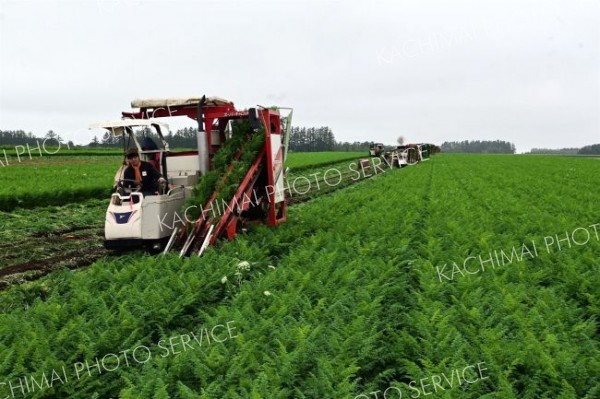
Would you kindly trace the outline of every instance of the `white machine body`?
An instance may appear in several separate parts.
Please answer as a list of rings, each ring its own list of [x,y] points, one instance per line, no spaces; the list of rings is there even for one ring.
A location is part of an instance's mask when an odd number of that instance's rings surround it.
[[[163,138],[162,131],[168,132],[168,127],[165,123],[151,120],[118,120],[92,126],[105,128],[117,136],[128,134],[132,144],[136,146],[142,160],[147,161],[158,153],[163,158],[166,166],[169,191],[163,194],[145,196],[140,192],[135,191],[125,194],[116,192],[111,195],[105,219],[105,247],[112,249],[129,247],[150,244],[158,246],[171,236],[175,228],[180,227],[185,220],[183,210],[187,199],[191,197],[193,188],[198,182],[200,175],[200,167],[197,152],[170,153],[168,145]],[[140,126],[155,127],[159,124],[158,133],[163,142],[163,149],[155,150],[142,150],[131,128]],[[123,177],[126,164],[118,169],[114,179],[114,188]]]

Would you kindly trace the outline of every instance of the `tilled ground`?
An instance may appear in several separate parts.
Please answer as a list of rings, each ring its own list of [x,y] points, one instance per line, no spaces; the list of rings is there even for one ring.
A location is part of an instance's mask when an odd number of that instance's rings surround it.
[[[6,288],[9,284],[33,280],[45,275],[52,271],[63,267],[74,269],[91,264],[103,256],[111,255],[102,247],[104,213],[106,209],[106,200],[93,199],[77,204],[72,203],[57,207],[43,207],[31,209],[21,209],[8,213],[1,213],[0,218],[3,228],[0,232],[0,289]]]
[[[66,231],[58,231],[41,234],[34,234],[17,241],[0,245],[0,289],[5,288],[13,283],[34,280],[62,267],[73,269],[89,265],[104,256],[111,254],[102,247],[103,232],[100,225],[89,227],[71,228]]]

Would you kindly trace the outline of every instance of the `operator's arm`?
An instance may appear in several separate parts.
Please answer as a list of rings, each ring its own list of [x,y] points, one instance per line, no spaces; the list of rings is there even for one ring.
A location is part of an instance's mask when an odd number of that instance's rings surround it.
[[[155,178],[158,185],[164,189],[165,186],[166,188],[166,180],[159,171],[152,167],[152,168],[155,172]]]
[[[150,167],[153,181],[156,181],[162,177],[162,175],[155,167],[150,164],[149,163]]]
[[[153,185],[154,185],[154,189],[156,189],[162,186],[166,185],[166,181],[162,175],[153,165],[149,163],[144,163],[147,167],[148,173]],[[159,190],[154,193],[158,194]]]

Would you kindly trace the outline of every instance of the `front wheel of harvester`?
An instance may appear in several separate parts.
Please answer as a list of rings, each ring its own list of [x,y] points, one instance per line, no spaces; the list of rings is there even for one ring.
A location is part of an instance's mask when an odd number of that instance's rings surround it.
[[[146,244],[145,247],[146,251],[153,255],[159,254],[166,246],[170,237],[165,237],[165,238],[157,240],[155,240]]]

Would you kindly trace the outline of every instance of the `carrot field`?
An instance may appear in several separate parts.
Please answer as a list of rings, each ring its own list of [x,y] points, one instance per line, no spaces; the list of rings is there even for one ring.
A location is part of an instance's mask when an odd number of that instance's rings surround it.
[[[289,207],[287,222],[273,229],[259,224],[234,240],[209,248],[202,257],[150,256],[139,253],[100,259],[87,268],[74,271],[64,268],[32,282],[12,285],[0,293],[0,396],[43,398],[390,398],[600,398],[600,273],[600,213],[598,209],[600,162],[592,158],[500,155],[438,155],[418,165],[385,171],[362,181]],[[93,223],[80,207],[69,206],[68,213],[82,225]],[[50,216],[44,216],[59,229],[74,227]],[[33,211],[17,210],[25,222],[33,219]],[[17,234],[25,234],[14,219],[10,228]],[[92,210],[101,215],[101,204],[92,203]],[[313,164],[307,174],[324,167]]]

